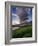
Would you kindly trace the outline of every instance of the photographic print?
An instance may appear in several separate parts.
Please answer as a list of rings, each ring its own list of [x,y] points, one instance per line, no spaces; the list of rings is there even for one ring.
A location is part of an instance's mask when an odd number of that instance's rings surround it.
[[[16,2],[5,2],[5,44],[15,44],[28,43],[32,43],[37,42],[37,4],[35,3],[30,3]]]
[[[32,37],[32,8],[31,7],[27,7],[15,6],[11,6],[11,10],[10,13],[11,11],[12,21],[12,38],[21,38],[28,37]]]

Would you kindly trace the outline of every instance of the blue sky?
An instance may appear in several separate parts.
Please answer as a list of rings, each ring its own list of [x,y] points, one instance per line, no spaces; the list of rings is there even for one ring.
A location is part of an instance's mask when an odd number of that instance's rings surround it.
[[[16,13],[16,7],[14,6],[15,7],[11,7],[11,13],[17,14]]]
[[[28,20],[26,21],[29,21],[27,22],[32,21],[32,8],[25,8],[28,16]],[[16,6],[12,6],[11,9],[11,14],[14,13],[12,14],[16,14],[16,9],[17,7]],[[12,18],[14,21],[16,20],[16,16],[13,15]]]

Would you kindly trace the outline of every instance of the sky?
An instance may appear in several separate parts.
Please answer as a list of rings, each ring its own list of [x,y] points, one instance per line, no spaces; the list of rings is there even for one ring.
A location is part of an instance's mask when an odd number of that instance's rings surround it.
[[[23,11],[22,12],[23,7],[20,8],[15,6],[11,6],[11,10],[12,20],[12,24],[16,25],[14,24],[20,24],[20,20],[18,15],[20,15]],[[29,19],[25,20],[29,22],[32,21],[32,8],[26,8],[28,7],[24,8],[26,12],[27,16],[28,14],[28,18]]]

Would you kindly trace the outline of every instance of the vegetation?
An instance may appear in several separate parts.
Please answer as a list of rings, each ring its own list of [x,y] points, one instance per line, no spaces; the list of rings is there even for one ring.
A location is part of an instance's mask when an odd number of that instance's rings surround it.
[[[12,32],[12,38],[21,38],[28,37],[32,37],[32,25],[27,25],[29,26],[24,26],[19,28],[14,31],[16,32]]]

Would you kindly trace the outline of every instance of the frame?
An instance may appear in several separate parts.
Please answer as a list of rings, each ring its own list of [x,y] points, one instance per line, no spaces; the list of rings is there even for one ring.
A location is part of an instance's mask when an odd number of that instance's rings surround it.
[[[37,4],[35,3],[29,3],[17,2],[5,2],[5,44],[15,44],[28,43],[32,43],[37,42]],[[20,7],[18,6],[22,7],[26,7],[24,6],[33,8],[32,13],[32,22],[33,20],[32,25],[32,37],[28,38],[12,38],[11,34],[12,30],[12,17],[10,12],[10,8],[11,4],[12,6],[16,6]]]

